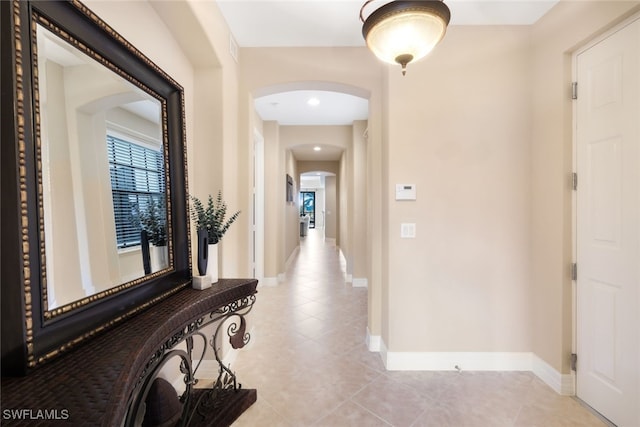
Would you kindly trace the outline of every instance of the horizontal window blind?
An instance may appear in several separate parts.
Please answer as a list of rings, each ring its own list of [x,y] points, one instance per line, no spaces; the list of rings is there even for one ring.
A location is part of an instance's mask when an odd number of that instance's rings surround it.
[[[146,211],[151,203],[164,208],[165,183],[164,178],[164,165],[162,153],[122,139],[107,134],[107,150],[109,161],[110,175],[116,227],[117,244],[120,249],[140,244],[140,225],[137,219],[138,213]]]

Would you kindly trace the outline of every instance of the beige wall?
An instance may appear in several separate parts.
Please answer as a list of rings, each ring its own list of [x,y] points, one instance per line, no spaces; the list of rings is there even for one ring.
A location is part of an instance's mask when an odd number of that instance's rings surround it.
[[[388,333],[382,337],[389,351],[400,352],[520,352],[531,350],[529,290],[530,202],[530,68],[529,57],[530,29],[526,27],[452,27],[441,45],[424,61],[411,65],[404,78],[397,67],[390,71],[388,85],[389,193],[385,195],[389,203],[389,257],[385,261],[389,274]],[[395,184],[417,184],[417,201],[394,201]],[[416,239],[400,239],[400,224],[416,223]]]
[[[532,351],[561,373],[568,373],[572,341],[572,294],[570,272],[572,257],[572,215],[570,175],[573,170],[573,135],[572,102],[569,95],[572,78],[571,54],[589,40],[622,19],[633,10],[638,10],[638,2],[561,2],[533,27],[532,38],[532,143],[531,147],[532,193],[531,197],[532,215],[531,299],[533,328]]]

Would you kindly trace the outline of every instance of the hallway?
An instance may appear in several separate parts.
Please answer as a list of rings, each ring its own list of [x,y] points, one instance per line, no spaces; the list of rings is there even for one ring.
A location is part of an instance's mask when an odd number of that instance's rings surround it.
[[[379,354],[368,351],[364,343],[367,319],[367,289],[353,287],[344,281],[344,266],[335,247],[324,242],[322,230],[311,230],[301,244],[300,249],[286,274],[285,282],[273,287],[259,287],[256,304],[249,318],[251,341],[239,354],[232,366],[243,388],[256,388],[259,400],[234,423],[233,427],[318,426],[336,427],[349,426],[365,427],[382,426],[475,426],[482,427],[505,426],[604,426],[603,422],[572,398],[558,395],[530,372],[427,372],[385,371]]]

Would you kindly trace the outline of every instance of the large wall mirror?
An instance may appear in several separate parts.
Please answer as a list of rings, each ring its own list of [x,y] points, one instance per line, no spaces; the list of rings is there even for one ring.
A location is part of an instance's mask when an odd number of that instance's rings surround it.
[[[54,1],[2,1],[2,196],[2,375],[22,374],[184,287],[190,281],[190,265],[182,87],[80,2]],[[14,110],[13,124],[5,126],[6,112]]]

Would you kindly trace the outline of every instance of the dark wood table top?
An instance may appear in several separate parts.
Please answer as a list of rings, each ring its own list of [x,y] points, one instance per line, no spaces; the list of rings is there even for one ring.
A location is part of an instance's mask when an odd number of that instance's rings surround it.
[[[71,425],[114,426],[121,427],[130,401],[131,395],[149,360],[167,340],[198,319],[218,309],[257,292],[257,279],[221,279],[210,288],[202,291],[186,288],[165,299],[101,335],[90,340],[71,351],[39,367],[25,377],[2,377],[0,425],[52,426],[52,421],[47,419],[37,420],[38,416],[58,418],[57,422]],[[8,411],[20,411],[31,410],[23,416],[29,416],[28,420],[7,419],[15,417],[15,412],[9,417]],[[37,411],[49,411],[48,415]]]

